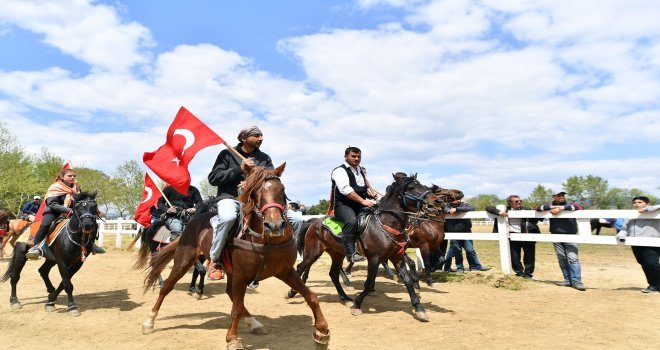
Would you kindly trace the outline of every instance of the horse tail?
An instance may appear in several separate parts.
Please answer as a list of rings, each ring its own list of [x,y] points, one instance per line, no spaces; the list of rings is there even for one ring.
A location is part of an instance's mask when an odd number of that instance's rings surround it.
[[[13,274],[16,263],[16,262],[18,255],[15,250],[9,263],[6,271],[2,277],[0,278],[0,282],[6,282]]]
[[[314,218],[304,222],[301,228],[301,229],[296,232],[296,242],[297,250],[300,255],[304,255],[305,238],[308,230],[314,223],[318,219]]]
[[[146,265],[148,261],[149,255],[149,245],[144,238],[146,235],[145,231],[149,228],[140,228],[135,238],[129,247],[129,249],[136,243],[138,239],[142,238],[140,247],[138,251],[138,256],[132,268],[134,270],[143,269]]]
[[[127,249],[128,251],[132,251],[132,250],[134,246],[141,237],[142,237],[144,228],[141,226],[138,230],[138,231],[136,235],[132,241],[128,246]]]
[[[149,272],[145,278],[145,282],[144,292],[153,287],[154,287],[158,280],[161,273],[169,262],[173,259],[180,240],[176,240],[169,244],[162,249],[156,254],[152,256],[151,263],[151,268]]]

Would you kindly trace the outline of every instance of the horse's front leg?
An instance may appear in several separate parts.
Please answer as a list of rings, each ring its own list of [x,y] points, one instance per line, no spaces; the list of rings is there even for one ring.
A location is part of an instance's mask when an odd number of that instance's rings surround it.
[[[27,260],[26,255],[28,248],[26,244],[18,244],[13,254],[12,260],[13,260],[10,264],[11,271],[8,270],[7,273],[10,273],[11,292],[10,301],[10,305],[12,310],[17,310],[23,308],[17,296],[17,285],[20,279],[21,272],[25,265]]]
[[[374,255],[368,258],[368,273],[367,278],[364,284],[364,290],[355,298],[351,311],[352,315],[356,316],[361,314],[361,304],[366,296],[371,292],[374,291],[376,277],[379,265],[379,257]]]
[[[239,339],[237,333],[239,323],[244,314],[245,307],[244,304],[244,298],[247,287],[247,281],[233,281],[231,288],[231,294],[228,293],[232,302],[231,319],[231,323],[226,335],[227,350],[241,350],[245,348]]]
[[[314,332],[313,337],[314,341],[320,346],[325,347],[329,343],[330,335],[327,322],[320,307],[318,296],[305,285],[293,268],[286,273],[276,277],[284,282],[290,287],[302,295],[313,313],[315,322],[314,323],[315,332]]]
[[[404,285],[405,285],[410,297],[412,305],[415,309],[415,313],[418,319],[423,322],[428,322],[428,317],[420,301],[419,297],[416,292],[413,285],[413,280],[410,273],[407,269],[403,261],[401,261],[397,264],[395,263],[400,276],[403,280]]]
[[[51,281],[49,277],[50,269],[51,271],[52,267],[56,265],[56,262],[46,259],[42,265],[38,270],[38,271],[46,286],[47,290],[49,294],[53,293],[55,290],[55,288]]]
[[[74,317],[81,316],[77,306],[74,301],[73,296],[73,292],[74,288],[71,279],[72,275],[70,272],[68,267],[65,262],[61,261],[57,263],[57,265],[62,279],[61,284],[67,294],[68,301],[67,306],[67,311],[69,315]],[[54,300],[57,296],[56,294],[51,302],[51,297],[49,294],[49,302],[45,305],[46,311],[53,311],[48,308],[54,308]]]
[[[54,303],[61,292],[64,288],[64,283],[61,281],[57,288],[49,292],[48,299],[49,303],[52,307],[47,307],[47,311],[55,311]],[[69,278],[71,279],[79,270],[82,266],[82,262],[78,260],[74,264],[74,265],[68,268]]]

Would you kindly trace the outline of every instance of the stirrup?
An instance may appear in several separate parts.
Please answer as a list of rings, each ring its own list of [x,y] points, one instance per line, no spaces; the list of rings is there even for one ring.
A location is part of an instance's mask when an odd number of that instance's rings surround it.
[[[360,262],[366,260],[366,258],[358,253],[356,251],[351,257],[350,259],[352,263]]]
[[[30,248],[26,254],[26,258],[29,260],[39,260],[43,255],[43,250],[38,246],[32,246],[34,247]]]

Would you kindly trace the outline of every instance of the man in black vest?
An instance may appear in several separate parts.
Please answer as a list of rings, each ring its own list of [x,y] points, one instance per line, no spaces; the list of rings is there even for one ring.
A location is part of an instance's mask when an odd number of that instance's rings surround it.
[[[335,218],[342,220],[345,224],[342,230],[342,239],[347,259],[352,262],[357,262],[366,259],[357,253],[355,246],[358,234],[357,229],[357,215],[360,210],[374,206],[376,203],[372,198],[374,197],[367,185],[365,178],[365,169],[360,167],[361,157],[361,149],[349,146],[345,151],[345,163],[334,169],[331,175],[332,184],[332,188],[330,205],[334,213]]]

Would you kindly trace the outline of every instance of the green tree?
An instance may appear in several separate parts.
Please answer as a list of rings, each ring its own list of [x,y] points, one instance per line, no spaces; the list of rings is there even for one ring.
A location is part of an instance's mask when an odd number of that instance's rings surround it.
[[[208,179],[204,178],[206,179],[201,180],[199,184],[199,188],[198,188],[203,198],[208,198],[215,197],[217,194],[217,186],[214,186],[209,183]]]
[[[84,191],[97,191],[97,202],[103,213],[108,211],[112,200],[113,186],[110,176],[99,170],[83,167],[75,168],[77,175],[77,181]]]
[[[0,180],[0,208],[7,208],[13,212],[18,213],[22,204],[30,199],[33,195],[37,194],[41,195],[46,189],[40,187],[38,182],[32,175],[33,171],[33,167],[30,159],[11,132],[6,123],[0,121]]]
[[[581,176],[571,176],[562,184],[568,195],[577,200],[577,202],[581,204],[587,208],[598,209],[608,206],[608,200],[607,196],[608,192],[608,181],[598,176],[590,175],[585,177]]]
[[[497,195],[493,194],[480,194],[475,197],[470,198],[465,201],[473,206],[474,206],[475,210],[480,211],[484,210],[488,206],[494,206],[500,204],[504,204],[507,202],[503,199],[500,199]]]
[[[550,189],[546,189],[543,185],[539,184],[532,190],[529,196],[525,200],[526,204],[533,207],[533,206],[550,202],[552,199],[552,192]]]
[[[120,216],[133,215],[142,195],[144,178],[144,172],[137,161],[133,160],[125,162],[118,167],[113,175],[112,182],[115,187],[113,194],[113,206],[118,211]]]
[[[321,215],[326,214],[328,210],[329,204],[328,200],[324,199],[322,199],[316,204],[310,207],[308,207],[307,212],[308,215]]]

